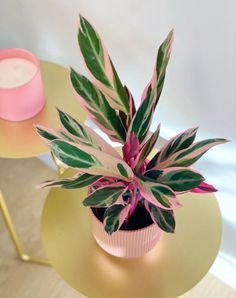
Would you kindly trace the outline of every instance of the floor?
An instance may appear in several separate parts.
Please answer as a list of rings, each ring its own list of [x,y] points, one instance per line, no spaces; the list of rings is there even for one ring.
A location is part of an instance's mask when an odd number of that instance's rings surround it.
[[[39,229],[40,221],[40,215],[43,205],[44,199],[47,194],[47,190],[36,190],[35,185],[47,178],[53,178],[56,174],[36,158],[29,158],[31,159],[17,160],[0,159],[0,188],[3,192],[21,240],[28,253],[39,256],[43,256],[43,249],[40,240],[40,233]],[[70,287],[49,267],[23,263],[16,256],[15,251],[3,221],[2,216],[0,216],[0,298],[68,298],[83,297]],[[210,274],[208,274],[196,287],[181,297],[184,298],[236,298],[236,292]]]

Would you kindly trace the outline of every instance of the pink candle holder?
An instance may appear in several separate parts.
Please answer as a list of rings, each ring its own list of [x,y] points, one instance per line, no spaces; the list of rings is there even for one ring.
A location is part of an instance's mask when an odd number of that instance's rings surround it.
[[[2,78],[2,82],[0,79],[0,118],[11,121],[22,121],[31,118],[40,112],[44,106],[45,102],[43,89],[43,85],[40,71],[39,62],[35,56],[27,50],[15,48],[5,49],[0,50],[0,62],[2,67],[4,62],[4,67],[0,68],[0,74]],[[28,60],[28,66],[31,66],[31,73],[30,75],[29,70],[25,71],[25,75],[24,79],[20,77],[20,73],[24,73],[24,61],[25,63],[25,68]],[[11,65],[14,59],[15,65]],[[11,66],[9,70],[9,64],[8,66],[10,60]],[[15,64],[17,60],[18,66]],[[21,62],[21,66],[19,66],[19,62]]]

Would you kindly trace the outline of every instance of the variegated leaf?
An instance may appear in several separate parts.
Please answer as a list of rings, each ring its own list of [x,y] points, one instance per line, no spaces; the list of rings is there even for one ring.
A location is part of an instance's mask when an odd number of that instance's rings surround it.
[[[139,190],[144,199],[158,207],[165,209],[172,209],[177,207],[180,206],[180,205],[173,190],[169,187],[163,184],[157,182],[151,181],[146,177],[139,175],[137,181]]]
[[[181,133],[174,137],[166,143],[160,151],[158,151],[148,164],[146,169],[150,169],[154,167],[159,163],[164,161],[172,155],[177,152],[183,149],[187,148],[194,142],[198,128],[197,127],[195,128],[191,128]]]
[[[126,131],[128,131],[130,125],[133,117],[136,112],[135,102],[134,101],[133,97],[131,93],[127,87],[126,85],[125,88],[126,93],[127,91],[129,102],[129,113],[127,114],[122,111],[119,111],[119,115],[122,121],[124,128],[125,126]]]
[[[49,145],[51,149],[54,154],[62,163],[74,168],[85,171],[90,174],[95,175],[100,175],[114,177],[121,179],[125,181],[132,181],[133,173],[130,167],[122,160],[114,157],[108,154],[88,146],[73,143],[61,140],[53,140]]]
[[[103,131],[114,141],[122,143],[126,140],[126,132],[122,122],[120,118],[117,114],[115,110],[110,106],[106,98],[101,91],[92,84],[92,82],[82,75],[77,73],[75,70],[71,69],[71,81],[74,88],[76,92],[76,97],[80,102],[84,106],[88,113],[88,115],[102,131]]]
[[[143,100],[133,119],[128,132],[128,138],[133,131],[141,143],[143,142],[149,130],[154,111],[160,97],[164,83],[166,68],[169,60],[173,38],[173,29],[168,35],[166,39],[159,48],[157,57],[156,66],[154,72],[153,77],[151,81],[145,89],[145,93],[143,95]]]
[[[122,193],[124,192],[125,188],[121,186],[114,186],[110,185],[96,190],[92,193],[86,198],[85,198],[83,202],[84,206],[97,207],[108,207],[114,204]]]
[[[98,34],[91,25],[84,17],[80,16],[80,27],[78,35],[78,40],[81,51],[85,61],[86,65],[95,79],[98,86],[106,96],[111,106],[115,109],[122,111],[126,114],[130,113],[129,112],[129,106],[128,97],[115,69],[115,68]]]
[[[60,119],[62,124],[67,131],[74,136],[74,141],[79,143],[82,144],[90,146],[96,149],[100,150],[113,156],[117,158],[121,158],[117,151],[93,130],[84,124],[83,124],[76,120],[68,114],[63,112],[58,109]]]
[[[125,206],[121,204],[115,204],[106,209],[106,210],[104,214],[104,220],[103,222],[105,231],[110,235],[114,232],[115,232],[119,229],[123,222],[120,221],[121,214],[126,210],[126,206]]]
[[[180,150],[172,155],[164,161],[157,164],[153,169],[161,169],[169,167],[186,167],[190,166],[194,163],[204,154],[211,148],[219,144],[222,144],[227,142],[227,140],[223,139],[205,139],[207,140],[200,141],[193,144],[188,148]]]
[[[51,187],[58,187],[66,189],[75,189],[93,185],[96,181],[100,179],[103,176],[96,175],[92,175],[85,173],[84,174],[76,175],[76,177],[70,178],[61,179],[57,180],[52,180],[46,181],[39,186],[40,188]]]
[[[146,142],[141,149],[139,155],[138,153],[137,161],[137,165],[135,166],[135,170],[137,170],[141,167],[143,163],[151,152],[156,143],[157,140],[159,136],[160,130],[160,126],[159,124],[155,132],[153,133],[152,134]]]
[[[205,180],[203,176],[197,172],[193,170],[183,167],[176,167],[172,168],[169,168],[165,169],[161,175],[156,179],[160,183],[168,186],[173,190],[177,192],[181,192],[188,191],[197,187]]]
[[[145,206],[149,213],[154,223],[156,223],[160,229],[161,229],[165,232],[170,233],[174,233],[175,231],[175,224],[176,226],[174,214],[173,210],[166,210],[159,208],[151,203],[145,202]]]

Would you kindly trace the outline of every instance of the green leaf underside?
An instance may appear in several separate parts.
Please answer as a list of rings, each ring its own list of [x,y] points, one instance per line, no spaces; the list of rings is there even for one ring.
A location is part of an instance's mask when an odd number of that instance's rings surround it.
[[[92,154],[89,154],[81,150],[75,146],[68,143],[62,140],[54,140],[48,145],[50,146],[53,153],[61,162],[73,168],[85,168],[96,167],[100,167],[101,165],[100,161],[95,158]]]
[[[172,210],[166,210],[159,208],[156,206],[150,203],[149,204],[149,209],[152,215],[152,219],[154,220],[159,227],[159,228],[168,233],[174,233],[175,231],[175,221],[174,214]]]
[[[92,206],[103,207],[107,207],[115,203],[119,197],[123,192],[125,188],[123,187],[106,187],[96,190],[89,196],[83,201],[84,206]]]
[[[57,186],[66,189],[75,189],[84,187],[92,185],[95,182],[103,176],[97,175],[92,175],[85,173],[86,174],[82,174],[78,177],[74,179],[63,179],[55,181],[51,180],[52,181],[46,181],[44,187],[48,187]]]
[[[75,70],[71,69],[71,81],[74,88],[79,95],[85,100],[87,109],[93,116],[97,122],[107,130],[108,130],[111,135],[118,140],[125,141],[126,137],[126,132],[123,125],[121,120],[114,109],[111,108],[107,100],[100,90],[98,90],[87,78],[82,75],[78,74]]]
[[[126,170],[122,164],[120,163],[118,163],[117,166],[117,168],[121,175],[127,178],[128,178],[128,174]]]
[[[115,103],[119,105],[121,109],[128,113],[129,109],[128,97],[122,84],[118,76],[114,66],[109,56],[109,59],[113,73],[113,77],[112,82],[109,77],[106,70],[103,46],[101,40],[99,36],[93,28],[91,24],[84,18],[81,16],[80,18],[81,30],[79,30],[78,39],[79,45],[86,64],[88,68],[95,78],[106,86],[110,89],[115,91],[115,95],[112,99]]]
[[[186,169],[183,169],[175,171],[162,175],[164,176],[159,177],[158,181],[170,187],[172,190],[182,192],[180,191],[185,191],[190,190],[200,185],[200,183],[204,181],[204,177],[198,173]]]
[[[122,211],[125,207],[125,206],[120,204],[116,204],[106,209],[105,213],[104,214],[104,228],[106,232],[110,235],[114,232],[118,230],[119,226],[119,217]]]

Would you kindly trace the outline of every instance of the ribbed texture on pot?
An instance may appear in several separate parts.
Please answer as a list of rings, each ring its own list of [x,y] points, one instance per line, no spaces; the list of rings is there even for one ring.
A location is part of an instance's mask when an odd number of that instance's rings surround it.
[[[134,258],[143,256],[153,248],[160,238],[162,234],[162,230],[157,227],[156,223],[142,229],[130,231],[119,230],[111,235],[107,234],[104,229],[102,222],[95,216],[91,209],[89,209],[89,212],[92,224],[92,229],[93,235],[96,241],[100,247],[110,254],[118,257],[129,258]]]

